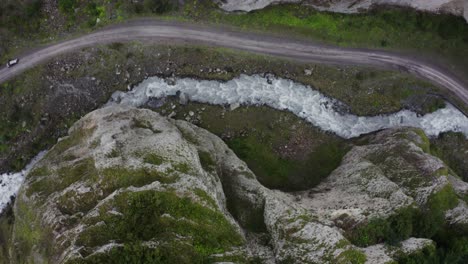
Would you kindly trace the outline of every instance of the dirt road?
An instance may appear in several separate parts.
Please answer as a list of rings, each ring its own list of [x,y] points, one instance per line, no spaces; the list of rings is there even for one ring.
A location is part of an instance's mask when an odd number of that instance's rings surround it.
[[[171,21],[141,20],[123,24],[111,26],[87,35],[68,40],[32,51],[20,57],[20,63],[12,68],[3,67],[0,71],[0,84],[30,68],[58,55],[86,47],[115,42],[138,41],[145,41],[168,44],[175,43],[203,44],[231,48],[301,61],[334,64],[366,65],[389,69],[394,69],[406,71],[430,81],[451,91],[461,99],[464,103],[468,105],[468,86],[442,67],[395,53],[369,50],[341,48],[317,44],[306,40],[295,40],[263,34],[256,34],[212,26],[203,26]]]

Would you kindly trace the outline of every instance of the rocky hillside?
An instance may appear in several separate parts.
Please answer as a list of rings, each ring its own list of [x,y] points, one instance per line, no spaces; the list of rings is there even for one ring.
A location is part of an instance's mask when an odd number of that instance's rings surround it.
[[[381,263],[427,258],[446,257],[435,252],[454,252],[453,243],[466,243],[468,184],[462,181],[438,159],[429,154],[429,140],[419,129],[386,130],[363,138],[348,152],[341,164],[329,177],[313,189],[294,193],[288,193],[263,187],[246,165],[216,136],[187,122],[169,119],[149,110],[112,106],[95,111],[85,116],[70,129],[69,136],[59,141],[27,176],[14,205],[15,219],[12,230],[7,236],[4,257],[13,263],[208,263],[212,262],[257,263]],[[0,233],[8,232],[0,224]]]
[[[263,8],[271,4],[286,3],[300,3],[309,5],[319,10],[343,13],[352,13],[361,12],[378,5],[390,5],[413,8],[417,10],[426,11],[436,13],[446,13],[464,17],[468,22],[468,2],[464,0],[356,0],[288,0],[217,0],[221,8],[227,11],[249,11]]]

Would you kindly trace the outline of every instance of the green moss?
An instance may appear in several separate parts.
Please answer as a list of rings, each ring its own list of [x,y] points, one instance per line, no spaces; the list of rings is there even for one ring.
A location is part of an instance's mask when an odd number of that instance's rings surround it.
[[[445,212],[450,209],[454,208],[458,203],[458,198],[450,184],[447,185],[437,192],[433,193],[429,196],[428,200],[425,206],[417,216],[415,219],[414,226],[415,235],[419,237],[426,237],[430,238],[437,234],[440,230],[444,228],[445,222]]]
[[[468,141],[463,133],[448,132],[440,134],[438,138],[431,139],[431,154],[436,156],[445,162],[453,171],[455,173],[465,181],[468,181]]]
[[[119,152],[118,148],[113,148],[110,152],[106,154],[106,157],[109,158],[115,158],[120,156],[120,152]]]
[[[340,240],[336,245],[337,248],[344,248],[349,245],[351,245],[351,244],[348,240],[344,239]]]
[[[171,247],[174,252],[180,252],[180,258],[191,257],[207,260],[211,254],[224,252],[233,246],[237,246],[243,243],[242,239],[235,229],[219,211],[207,208],[195,203],[188,198],[180,198],[173,192],[164,192],[145,191],[133,193],[123,193],[115,197],[112,207],[123,215],[119,216],[111,214],[102,215],[94,221],[105,223],[101,225],[95,225],[84,230],[78,237],[77,244],[84,247],[81,253],[86,256],[87,249],[97,246],[106,244],[113,239],[119,243],[123,243],[127,246],[137,245],[145,241],[155,240],[165,244],[177,246],[182,243],[188,246],[187,251],[181,251]],[[164,247],[151,249],[140,248],[135,252],[151,250],[148,254],[169,254]],[[119,250],[109,252],[108,256],[115,258],[114,254],[125,258],[125,255],[134,255],[123,253]],[[173,261],[177,260],[176,256],[172,255],[165,261]]]
[[[143,157],[143,161],[146,163],[147,163],[155,165],[160,165],[164,162],[164,158],[158,155],[159,154],[152,153],[148,153]]]
[[[9,249],[11,245],[13,231],[14,221],[14,215],[12,206],[8,206],[4,208],[0,217],[0,263],[3,264],[11,263]]]
[[[46,166],[40,166],[42,167],[37,167],[32,170],[28,175],[28,177],[42,176],[46,176],[50,174],[49,168]]]
[[[345,234],[350,241],[355,245],[364,247],[384,242],[391,244],[395,244],[402,240],[409,238],[413,233],[413,223],[417,210],[410,206],[410,207],[398,209],[393,215],[385,219],[380,218],[370,219],[367,223],[363,223],[353,229],[346,232]]]
[[[209,205],[213,208],[218,208],[217,204],[216,203],[213,198],[206,193],[206,192],[199,188],[195,188],[197,189],[194,189],[194,193],[198,196]]]
[[[191,168],[187,163],[183,162],[182,163],[178,163],[173,165],[173,167],[175,170],[185,174],[189,174],[191,172]]]
[[[35,193],[38,194],[44,198],[57,191],[62,190],[76,182],[84,178],[85,180],[96,177],[97,173],[94,162],[93,158],[88,158],[83,160],[78,161],[69,166],[65,166],[58,169],[54,172],[55,176],[49,175],[40,175],[44,177],[33,180],[33,181],[26,190],[26,194],[30,196]]]
[[[308,189],[318,184],[336,168],[340,163],[348,148],[340,142],[336,141],[332,141],[318,146],[309,154],[305,160],[299,161],[280,157],[275,150],[273,150],[269,138],[260,138],[253,136],[249,136],[245,138],[238,138],[228,141],[229,147],[236,153],[238,157],[245,161],[261,183],[270,188],[280,189],[290,191]]]
[[[71,216],[77,213],[81,213],[85,214],[95,207],[101,197],[92,190],[88,192],[84,193],[79,193],[74,190],[71,190],[58,197],[57,203],[57,207],[62,214]],[[70,221],[71,219],[66,219],[70,222],[67,224],[74,224],[75,221]]]
[[[99,173],[103,176],[101,182],[104,193],[109,193],[117,189],[122,188],[131,187],[129,186],[140,187],[149,184],[153,182],[158,181],[164,184],[169,184],[174,182],[178,179],[176,175],[169,175],[163,172],[157,170],[145,168],[133,169],[129,169],[121,167],[111,167],[103,170]]]
[[[362,252],[358,250],[354,249],[350,249],[341,253],[336,259],[336,263],[345,264],[363,264],[367,261],[366,255]]]
[[[136,118],[133,118],[133,122],[132,127],[140,128],[144,129],[148,129],[152,131],[154,133],[161,133],[161,131],[157,129],[153,128],[153,127],[150,121]]]
[[[82,128],[74,130],[70,135],[57,143],[54,147],[47,155],[47,156],[54,155],[60,155],[70,148],[78,145],[84,143],[84,140],[94,133],[94,132],[96,128],[95,126],[91,128]]]
[[[19,198],[16,203],[16,211],[14,235],[14,249],[12,258],[15,258],[20,263],[28,263],[32,262],[32,259],[28,259],[32,256],[32,250],[50,257],[53,251],[51,243],[52,241],[52,232],[47,228],[41,225],[39,217],[35,213],[34,205],[25,202]]]
[[[405,264],[417,264],[422,263],[420,264],[441,263],[448,263],[446,262],[441,262],[441,260],[437,253],[435,246],[429,246],[425,247],[422,249],[410,254],[405,254],[402,252],[396,256],[397,261],[398,259],[398,263]],[[454,262],[449,262],[452,263],[456,263]]]
[[[212,158],[210,153],[204,151],[200,151],[199,149],[198,154],[199,158],[202,166],[205,171],[211,172],[215,170],[216,170],[216,164]]]

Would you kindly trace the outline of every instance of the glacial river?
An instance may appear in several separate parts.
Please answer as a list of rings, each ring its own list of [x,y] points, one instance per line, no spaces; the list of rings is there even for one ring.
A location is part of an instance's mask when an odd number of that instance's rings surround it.
[[[404,110],[392,114],[375,116],[358,116],[351,114],[344,114],[336,111],[339,101],[327,97],[308,86],[285,79],[277,78],[266,78],[259,75],[243,75],[227,82],[222,82],[184,78],[176,79],[175,84],[168,84],[163,78],[155,77],[148,78],[128,92],[115,92],[108,104],[116,104],[129,105],[138,107],[143,105],[152,97],[158,98],[175,95],[179,92],[192,101],[220,105],[238,104],[243,105],[266,105],[279,110],[287,110],[304,119],[325,131],[332,132],[344,138],[352,138],[364,134],[387,128],[408,126],[422,128],[428,136],[436,136],[440,133],[450,131],[462,132],[468,138],[468,118],[456,108],[448,103],[445,108],[423,116],[418,116],[415,112]]]
[[[323,130],[332,132],[344,138],[352,138],[364,134],[387,128],[408,126],[422,128],[428,136],[436,136],[440,133],[450,131],[462,132],[468,138],[468,118],[456,108],[449,104],[444,108],[423,116],[419,116],[412,111],[404,110],[391,114],[368,117],[341,113],[335,110],[339,102],[324,95],[308,86],[297,83],[290,80],[278,78],[266,78],[259,75],[243,75],[227,82],[200,80],[189,78],[176,79],[175,84],[169,84],[164,78],[152,77],[147,79],[130,91],[114,93],[108,104],[118,104],[139,107],[143,105],[152,97],[160,98],[181,93],[192,101],[220,105],[266,105],[276,109],[289,111],[304,119]],[[37,157],[21,172],[0,175],[0,213],[10,200],[11,196],[16,194],[24,178],[35,162],[41,158],[42,154]]]

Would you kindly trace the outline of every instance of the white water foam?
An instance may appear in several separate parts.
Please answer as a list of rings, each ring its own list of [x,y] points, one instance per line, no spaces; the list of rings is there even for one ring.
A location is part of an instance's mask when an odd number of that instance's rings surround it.
[[[15,196],[19,190],[20,187],[24,180],[25,176],[32,168],[46,153],[46,151],[43,151],[36,156],[22,171],[14,173],[6,173],[0,175],[0,215],[3,211],[11,201],[11,198]]]
[[[286,79],[276,78],[266,78],[259,75],[243,75],[227,82],[200,80],[189,78],[176,79],[175,84],[168,84],[163,78],[155,77],[148,78],[129,92],[115,92],[108,104],[119,104],[140,107],[153,97],[158,98],[175,95],[179,92],[183,93],[192,101],[221,105],[230,104],[257,105],[266,105],[279,110],[288,110],[323,130],[332,132],[344,138],[350,138],[387,128],[408,126],[422,128],[428,136],[436,136],[440,133],[450,131],[461,132],[468,137],[468,118],[456,108],[449,104],[444,108],[423,116],[418,116],[415,112],[404,110],[392,114],[369,117],[349,114],[342,114],[336,111],[334,106],[339,102],[329,98],[307,86]]]

